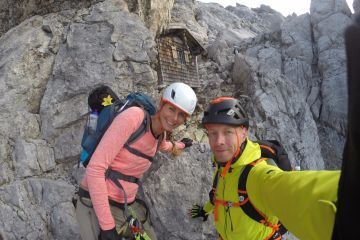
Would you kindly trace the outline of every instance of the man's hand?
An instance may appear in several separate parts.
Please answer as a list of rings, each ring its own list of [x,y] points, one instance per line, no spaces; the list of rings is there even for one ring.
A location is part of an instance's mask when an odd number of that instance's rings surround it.
[[[207,221],[208,216],[204,210],[202,206],[195,204],[197,205],[193,205],[192,209],[189,210],[189,213],[190,217],[195,218],[202,217],[203,219],[203,221]]]

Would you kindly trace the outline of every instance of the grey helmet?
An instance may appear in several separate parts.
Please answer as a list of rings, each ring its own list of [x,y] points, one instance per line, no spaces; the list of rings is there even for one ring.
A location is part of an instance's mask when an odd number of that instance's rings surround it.
[[[241,106],[240,102],[236,99],[231,97],[221,97],[211,101],[209,105],[204,112],[204,115],[202,119],[202,125],[204,126],[210,123],[220,124],[224,124],[234,126],[245,126],[247,129],[249,126],[249,120],[247,114]]]

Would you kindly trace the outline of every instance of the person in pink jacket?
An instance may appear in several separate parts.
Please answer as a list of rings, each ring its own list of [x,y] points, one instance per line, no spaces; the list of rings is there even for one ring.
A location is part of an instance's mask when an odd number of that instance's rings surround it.
[[[144,111],[139,107],[130,107],[117,116],[115,118],[105,133],[92,156],[80,185],[76,211],[82,239],[87,240],[103,240],[132,239],[134,235],[129,226],[129,216],[136,218],[135,225],[140,221],[145,229],[145,238],[154,240],[156,237],[146,221],[144,205],[135,199],[139,186],[137,182],[150,167],[152,158],[156,153],[158,149],[163,152],[170,152],[178,154],[187,146],[191,146],[191,142],[185,140],[174,143],[166,140],[164,133],[172,131],[187,120],[194,111],[197,101],[195,93],[190,86],[183,83],[173,83],[164,90],[161,100],[159,110],[151,116],[150,129],[138,139],[130,144],[131,150],[126,145],[127,141],[143,122],[145,115]],[[119,181],[121,188],[118,183],[105,178],[108,169],[114,170],[122,175]],[[131,148],[143,154],[133,154]]]

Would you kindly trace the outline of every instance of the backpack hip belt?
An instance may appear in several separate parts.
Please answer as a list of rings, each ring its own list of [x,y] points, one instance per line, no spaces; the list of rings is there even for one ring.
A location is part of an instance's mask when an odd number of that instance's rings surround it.
[[[134,198],[136,199],[132,202],[127,204],[127,206],[130,206],[136,202],[144,207],[145,211],[145,219],[141,220],[140,220],[143,225],[147,220],[149,216],[149,210],[147,204],[142,200],[138,198]],[[86,206],[92,208],[92,205],[89,205],[83,202],[82,198],[86,198],[90,199],[90,195],[88,191],[80,187],[77,193],[79,197],[79,200]],[[109,198],[108,200],[110,205],[118,208],[124,211],[125,209],[125,204],[123,203],[117,202]]]
[[[77,193],[78,197],[79,195],[79,200],[86,206],[92,208],[92,205],[89,205],[83,202],[82,199],[82,198],[86,198],[91,199],[88,191],[80,187]],[[124,210],[124,204],[119,202],[117,202],[109,198],[108,200],[110,205],[116,207],[117,207],[122,210]],[[129,206],[131,206],[136,200],[133,201],[133,202],[126,204]]]

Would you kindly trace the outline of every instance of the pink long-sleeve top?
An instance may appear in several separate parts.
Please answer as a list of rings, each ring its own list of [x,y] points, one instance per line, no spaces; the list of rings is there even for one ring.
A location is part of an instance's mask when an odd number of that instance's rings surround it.
[[[86,169],[86,173],[81,183],[82,188],[89,191],[93,206],[102,230],[108,230],[115,227],[115,222],[110,211],[108,198],[120,203],[124,203],[124,193],[109,179],[105,180],[105,171],[110,167],[114,170],[140,179],[149,168],[152,163],[146,159],[133,154],[123,147],[128,139],[139,127],[145,116],[144,112],[141,108],[135,107],[130,107],[115,118],[104,135],[92,156],[90,161]],[[158,141],[150,130],[140,137],[138,140],[131,144],[132,147],[149,156],[154,156],[157,149]],[[127,181],[119,180],[127,195],[127,202],[130,203],[134,201],[138,190],[138,185]],[[159,148],[160,151],[167,152],[172,150],[173,143],[163,140]],[[178,142],[176,147],[180,148],[184,148],[184,143]]]

